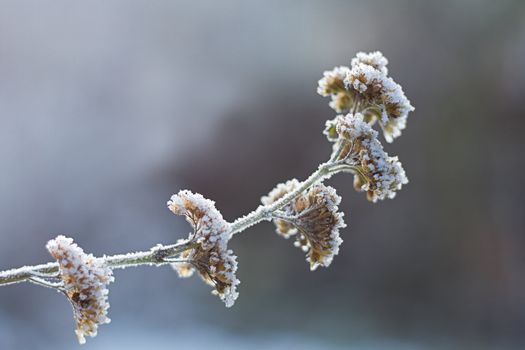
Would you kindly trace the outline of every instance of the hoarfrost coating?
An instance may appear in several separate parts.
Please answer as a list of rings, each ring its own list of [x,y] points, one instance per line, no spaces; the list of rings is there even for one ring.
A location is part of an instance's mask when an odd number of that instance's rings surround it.
[[[383,149],[383,147],[377,138],[378,133],[370,125],[364,121],[364,116],[359,113],[338,116],[327,125],[328,130],[325,128],[325,134],[329,134],[334,133],[328,129],[332,128],[337,132],[338,138],[329,137],[329,140],[336,140],[337,144],[348,144],[347,152],[342,156],[347,164],[354,167],[354,186],[356,190],[367,192],[367,197],[370,201],[375,202],[389,198],[391,199],[395,197],[397,191],[401,189],[403,185],[408,183],[408,179],[402,166],[397,157],[390,157]]]
[[[97,334],[98,325],[111,322],[107,315],[107,311],[109,308],[107,285],[114,281],[111,269],[106,266],[103,259],[96,258],[92,255],[85,254],[83,250],[75,244],[71,238],[60,235],[54,239],[49,241],[46,246],[51,255],[58,261],[60,268],[60,273],[63,284],[63,292],[68,298],[73,308],[76,325],[76,333],[80,344],[84,344],[86,336],[95,337]]]
[[[197,242],[202,244],[204,248],[212,248],[216,243],[226,246],[226,244],[231,237],[231,230],[229,225],[224,219],[221,213],[216,209],[214,201],[205,198],[200,194],[192,192],[188,190],[182,190],[177,194],[173,195],[167,204],[169,209],[174,213],[178,215],[184,215],[194,229],[193,238]]]
[[[236,256],[226,247],[232,235],[230,224],[223,219],[222,215],[216,208],[214,202],[188,190],[183,190],[172,196],[168,203],[169,210],[178,215],[184,215],[189,223],[193,226],[194,232],[189,235],[188,240],[197,244],[193,249],[183,252],[179,258],[183,259],[172,265],[180,277],[190,277],[196,269],[202,279],[208,284],[214,287],[213,293],[219,296],[225,303],[227,307],[232,307],[238,296],[237,285],[241,282],[236,278],[237,265]]]
[[[276,228],[276,232],[285,238],[295,236],[294,246],[301,248],[306,254],[307,260],[310,264],[311,270],[315,270],[319,266],[328,267],[332,261],[334,256],[338,254],[342,240],[339,235],[339,229],[346,227],[343,218],[344,214],[337,211],[341,200],[334,188],[321,184],[317,184],[310,189],[301,193],[297,198],[274,215],[274,221]],[[265,205],[270,205],[298,187],[299,183],[295,178],[275,187],[268,195],[261,198],[261,202]]]
[[[351,67],[339,66],[330,71],[325,71],[318,83],[317,92],[323,96],[331,96],[331,101],[328,105],[338,113],[362,111],[367,122],[374,124],[377,120],[381,126],[386,141],[390,143],[401,135],[401,131],[406,127],[407,116],[414,108],[406,97],[401,86],[388,76],[388,71],[387,67],[388,61],[380,51],[368,53],[360,52],[351,61]]]
[[[351,66],[353,67],[359,64],[365,64],[371,66],[386,75],[389,73],[387,67],[388,61],[380,51],[376,51],[374,52],[366,53],[362,52],[358,52],[355,57],[351,60]]]

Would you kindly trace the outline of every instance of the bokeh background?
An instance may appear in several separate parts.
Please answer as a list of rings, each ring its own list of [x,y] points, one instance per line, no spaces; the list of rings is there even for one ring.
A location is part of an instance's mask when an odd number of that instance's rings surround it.
[[[44,243],[59,233],[72,236],[85,250],[99,255],[146,249],[157,243],[171,243],[189,233],[189,225],[166,210],[166,200],[181,188],[189,188],[215,200],[228,221],[257,207],[260,196],[290,177],[305,178],[331,151],[321,132],[325,120],[335,116],[326,99],[316,95],[316,83],[323,71],[348,62],[357,51],[381,50],[390,59],[390,71],[416,107],[401,138],[386,147],[389,153],[399,155],[411,180],[394,201],[372,204],[353,190],[351,176],[340,175],[329,181],[342,195],[348,226],[343,232],[344,245],[330,268],[310,273],[302,252],[275,234],[271,223],[263,223],[234,238],[231,244],[239,258],[240,297],[233,309],[227,309],[197,277],[180,281],[169,267],[118,270],[110,295],[112,325],[101,326],[98,338],[90,339],[84,349],[179,349],[522,349],[525,345],[525,207],[524,203],[525,137],[525,1],[307,1],[179,0],[139,1],[121,0],[80,2],[76,1],[1,1],[0,7],[0,269],[50,261]],[[60,294],[30,284],[0,287],[0,349],[77,349],[70,306]]]

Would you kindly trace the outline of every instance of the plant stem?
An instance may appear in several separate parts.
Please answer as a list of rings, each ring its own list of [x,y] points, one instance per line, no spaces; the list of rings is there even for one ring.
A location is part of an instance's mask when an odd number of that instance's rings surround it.
[[[278,211],[294,200],[298,196],[312,186],[330,177],[334,174],[347,168],[342,168],[340,163],[336,161],[337,157],[332,156],[330,160],[320,165],[317,170],[313,173],[294,190],[290,192],[275,202],[267,206],[262,205],[252,212],[234,221],[231,225],[232,235],[241,232],[258,223],[265,220],[271,220],[274,212]],[[166,246],[160,245],[153,247],[147,251],[107,256],[102,257],[110,268],[124,268],[132,266],[149,265],[153,265],[158,266],[172,263],[169,258],[174,256],[184,251],[194,248],[197,244],[189,240],[184,241],[184,242]],[[0,272],[0,286],[26,281],[34,277],[43,277],[55,275],[59,272],[59,265],[55,262],[31,266],[26,266]],[[336,153],[340,152],[342,148],[335,152]]]
[[[312,186],[330,177],[334,174],[333,167],[339,165],[338,163],[332,160],[333,159],[337,159],[337,157],[332,157],[330,161],[321,164],[315,172],[313,173],[294,190],[290,192],[275,202],[267,206],[260,205],[257,209],[246,215],[237,219],[231,224],[232,234],[236,234],[262,221],[272,219],[272,213],[283,208],[303,192]]]
[[[107,265],[113,268],[123,268],[132,266],[147,265],[154,265],[159,266],[171,263],[164,259],[195,247],[195,243],[188,241],[166,246],[159,245],[151,248],[149,251],[146,251],[102,257],[105,261]],[[34,277],[38,276],[56,274],[59,270],[58,262],[50,263],[32,266],[26,266],[19,268],[4,271],[0,272],[0,286],[22,282]]]

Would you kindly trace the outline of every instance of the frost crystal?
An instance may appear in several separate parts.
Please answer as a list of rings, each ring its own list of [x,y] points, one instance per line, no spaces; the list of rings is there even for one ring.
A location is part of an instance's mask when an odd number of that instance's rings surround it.
[[[336,130],[340,138],[338,142],[345,142],[347,145],[346,152],[341,155],[349,165],[353,166],[355,174],[354,179],[354,187],[359,191],[366,191],[368,199],[373,202],[387,198],[394,198],[397,190],[401,189],[403,185],[408,183],[408,179],[402,166],[397,157],[390,157],[384,150],[377,138],[377,131],[373,130],[369,124],[364,122],[362,114],[357,113],[356,115],[349,114],[345,116],[338,116],[336,119]]]
[[[111,322],[107,315],[107,311],[109,307],[107,285],[114,281],[111,269],[105,265],[103,259],[96,258],[91,254],[85,254],[83,250],[74,243],[72,239],[59,235],[54,239],[49,241],[46,246],[51,255],[58,261],[61,278],[64,284],[63,291],[71,303],[74,311],[74,315],[76,322],[76,334],[81,345],[84,344],[87,336],[96,337],[98,325]]]
[[[325,72],[318,85],[318,93],[323,96],[331,96],[330,107],[339,113],[351,111],[355,111],[357,106],[362,111],[367,122],[373,124],[378,121],[383,131],[384,136],[387,142],[391,142],[397,137],[401,135],[401,131],[406,127],[407,116],[414,108],[406,97],[401,86],[388,76],[388,71],[387,67],[388,61],[380,51],[368,53],[359,52],[351,62],[351,67],[337,67],[333,70]],[[345,75],[342,79],[345,88],[341,88],[341,78],[344,73]]]
[[[181,262],[172,264],[180,277],[190,277],[196,269],[205,282],[215,287],[213,293],[221,298],[227,307],[232,307],[238,296],[237,285],[241,282],[236,278],[237,264],[236,257],[231,250],[227,249],[227,244],[232,235],[230,226],[223,218],[221,214],[215,207],[215,203],[199,194],[194,194],[186,189],[172,196],[168,204],[169,209],[177,215],[184,215],[195,231],[187,238],[192,242],[197,243],[197,246],[180,254]]]
[[[307,255],[307,260],[310,264],[311,270],[315,270],[319,266],[328,267],[339,250],[342,240],[339,234],[339,229],[346,227],[343,218],[343,213],[338,213],[338,206],[341,200],[333,188],[319,183],[303,193],[290,204],[282,209],[283,215],[276,215],[275,223],[277,228],[277,232],[287,238],[295,234],[296,240],[293,244],[302,249]],[[262,199],[263,204],[268,205],[277,200],[296,187],[289,184],[295,184],[296,180],[291,180],[286,183],[278,185],[270,194]],[[291,228],[284,235],[282,231],[283,222]]]

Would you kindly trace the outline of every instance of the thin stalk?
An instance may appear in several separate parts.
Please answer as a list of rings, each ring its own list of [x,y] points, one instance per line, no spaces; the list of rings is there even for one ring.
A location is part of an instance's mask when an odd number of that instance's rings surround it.
[[[165,246],[156,246],[146,251],[102,257],[110,268],[124,268],[132,266],[149,265],[161,265],[170,264],[165,259],[195,247],[195,243],[189,241]],[[17,283],[33,279],[34,283],[34,276],[39,276],[55,274],[59,272],[59,266],[57,262],[31,266],[26,266],[0,272],[0,285],[5,285]]]
[[[258,223],[265,220],[271,220],[273,213],[281,209],[291,202],[302,193],[312,186],[329,178],[337,172],[332,169],[340,165],[337,161],[333,161],[332,159],[337,159],[337,155],[336,157],[331,157],[331,160],[320,165],[317,170],[313,173],[294,190],[290,192],[272,204],[265,206],[262,205],[250,213],[237,219],[231,224],[232,234],[237,234]],[[340,147],[339,152],[343,149]]]
[[[260,206],[252,212],[234,221],[231,225],[232,235],[241,232],[258,223],[265,220],[271,220],[274,213],[280,210],[290,203],[302,193],[314,185],[327,179],[339,172],[349,170],[348,166],[342,166],[341,162],[335,160],[344,147],[340,147],[332,156],[330,160],[321,164],[315,172],[314,172],[293,191],[290,192],[275,202],[267,206]],[[172,263],[174,259],[168,259],[187,250],[195,248],[198,245],[190,240],[180,243],[164,246],[160,245],[153,247],[149,250],[145,251],[101,257],[109,267],[114,269],[134,266],[149,265],[159,266]],[[26,266],[0,272],[0,286],[22,282],[31,279],[35,282],[34,277],[45,277],[56,276],[59,272],[59,265],[55,262],[31,266]]]
[[[291,216],[281,211],[276,211],[272,213],[272,219],[278,219],[287,221],[292,223],[296,221],[297,220],[297,216]]]

